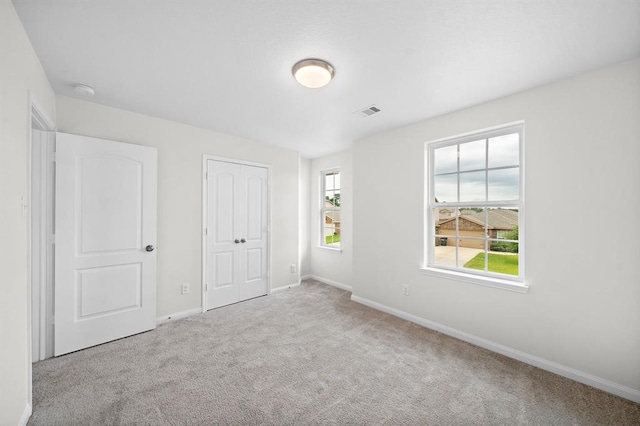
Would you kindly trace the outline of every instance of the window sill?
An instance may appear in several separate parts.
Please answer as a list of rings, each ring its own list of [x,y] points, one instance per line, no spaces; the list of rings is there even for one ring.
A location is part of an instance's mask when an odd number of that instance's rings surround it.
[[[449,279],[479,285],[496,288],[509,291],[521,293],[527,293],[530,287],[525,284],[493,277],[484,277],[455,271],[451,271],[438,268],[428,267],[421,267],[420,269],[423,274],[436,277]]]
[[[338,254],[342,253],[342,249],[341,248],[337,248],[325,246],[317,246],[318,249],[334,253]]]

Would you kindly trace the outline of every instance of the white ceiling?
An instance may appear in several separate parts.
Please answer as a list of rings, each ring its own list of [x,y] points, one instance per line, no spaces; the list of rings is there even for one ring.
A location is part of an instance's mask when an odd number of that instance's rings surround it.
[[[552,81],[640,56],[640,0],[272,0],[182,0],[14,0],[13,2],[56,93],[77,98],[71,86],[78,82],[95,87],[96,95],[90,101],[239,136],[300,151],[302,157],[313,158],[349,148],[355,139],[514,93]],[[309,57],[325,58],[336,68],[335,80],[323,89],[305,89],[294,81],[290,69],[298,60]],[[364,119],[353,112],[375,103],[383,111]]]

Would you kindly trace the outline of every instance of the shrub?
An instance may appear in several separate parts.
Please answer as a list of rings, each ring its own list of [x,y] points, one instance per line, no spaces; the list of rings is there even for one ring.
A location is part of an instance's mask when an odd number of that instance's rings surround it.
[[[517,243],[509,242],[495,242],[490,245],[490,251],[501,252],[518,253],[518,245]]]

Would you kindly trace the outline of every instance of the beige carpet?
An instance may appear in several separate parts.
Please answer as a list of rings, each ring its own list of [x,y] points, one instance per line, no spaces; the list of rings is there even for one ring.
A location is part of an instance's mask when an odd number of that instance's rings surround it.
[[[352,302],[349,293],[310,280],[297,288],[165,324],[157,330],[34,364],[34,411],[30,425],[205,425],[324,424],[365,425],[640,425],[639,405],[446,336]]]

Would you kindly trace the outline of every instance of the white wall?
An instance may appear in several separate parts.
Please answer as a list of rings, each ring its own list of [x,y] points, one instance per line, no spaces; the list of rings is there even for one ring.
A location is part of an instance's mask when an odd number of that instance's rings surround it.
[[[352,286],[353,236],[353,182],[352,151],[348,150],[333,155],[311,160],[309,176],[310,222],[309,242],[310,250],[310,275],[328,282],[348,287]],[[339,167],[341,174],[341,252],[320,248],[321,218],[320,212],[321,206],[321,171]]]
[[[57,96],[58,131],[155,147],[158,151],[158,232],[157,313],[159,317],[191,310],[201,306],[202,155],[207,154],[269,164],[271,168],[271,272],[271,286],[275,288],[299,282],[299,273],[290,273],[290,265],[295,264],[299,272],[298,224],[299,170],[299,156],[297,152],[161,119],[99,105],[66,97]],[[191,295],[180,295],[180,283],[191,283]]]
[[[310,201],[310,174],[311,160],[302,158],[300,160],[300,204],[299,208],[300,216],[300,239],[299,243],[300,249],[300,276],[303,277],[311,273],[311,257],[310,222],[311,218]]]
[[[29,91],[51,119],[55,119],[55,105],[53,92],[10,1],[0,0],[0,194],[2,201],[0,205],[0,425],[14,425],[26,420],[30,408],[29,404],[31,356],[29,347],[30,325],[28,247],[28,212],[23,212],[20,199],[29,200],[29,139],[30,117]]]
[[[354,237],[354,269],[353,294],[405,312],[603,379],[640,396],[640,228],[637,216],[640,206],[640,59],[614,66],[357,141],[354,148]],[[423,257],[424,142],[519,120],[525,120],[526,202],[526,280],[531,287],[527,295],[423,275],[419,270]],[[401,284],[410,284],[410,297],[401,295]],[[617,226],[608,226],[614,219]],[[380,223],[387,224],[381,232]]]

